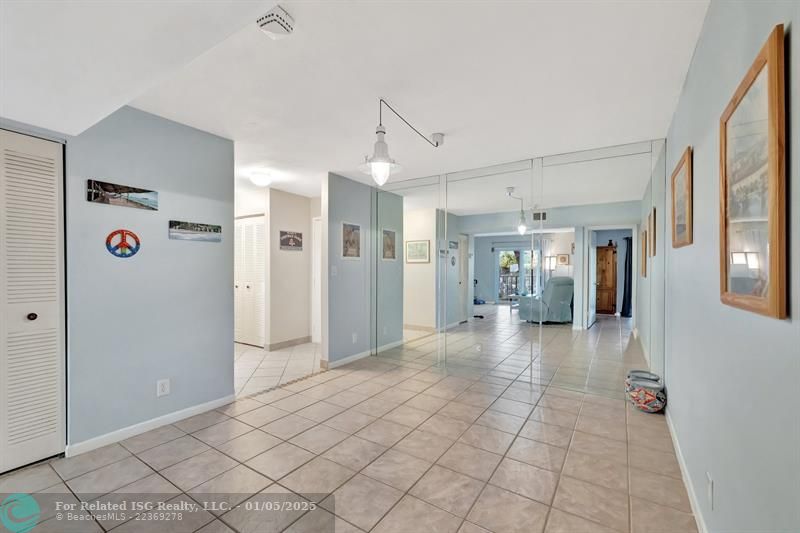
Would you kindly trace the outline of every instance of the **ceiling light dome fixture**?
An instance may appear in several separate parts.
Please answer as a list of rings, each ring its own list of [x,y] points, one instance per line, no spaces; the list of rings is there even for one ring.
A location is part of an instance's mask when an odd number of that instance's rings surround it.
[[[402,167],[398,164],[389,156],[388,149],[388,145],[385,140],[386,129],[382,123],[382,110],[384,105],[406,124],[410,128],[427,142],[436,148],[442,145],[444,141],[444,135],[441,133],[434,133],[430,139],[421,133],[415,128],[383,99],[379,98],[379,123],[376,129],[377,140],[374,145],[372,156],[365,156],[365,161],[358,169],[366,174],[370,174],[377,185],[382,186],[387,182],[390,175],[401,171]]]
[[[254,185],[258,187],[266,187],[270,185],[272,180],[272,176],[269,172],[261,170],[253,170],[248,173],[248,177],[251,182]]]

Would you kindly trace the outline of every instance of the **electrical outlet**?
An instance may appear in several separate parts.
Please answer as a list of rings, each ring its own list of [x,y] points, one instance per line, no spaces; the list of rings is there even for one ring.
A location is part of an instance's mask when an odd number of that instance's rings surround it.
[[[358,340],[358,336],[356,332],[352,333],[352,343],[355,344],[356,344]]]
[[[170,394],[170,379],[162,379],[157,381],[157,397],[165,396]]]
[[[710,473],[706,471],[707,485],[707,499],[711,510],[714,510],[714,484],[713,479]]]

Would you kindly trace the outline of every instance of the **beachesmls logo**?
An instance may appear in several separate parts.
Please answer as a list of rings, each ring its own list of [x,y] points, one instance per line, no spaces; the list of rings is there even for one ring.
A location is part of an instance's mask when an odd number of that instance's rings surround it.
[[[11,494],[3,500],[0,506],[0,521],[6,529],[12,533],[26,533],[30,531],[38,524],[40,517],[40,506],[34,498],[27,494]]]

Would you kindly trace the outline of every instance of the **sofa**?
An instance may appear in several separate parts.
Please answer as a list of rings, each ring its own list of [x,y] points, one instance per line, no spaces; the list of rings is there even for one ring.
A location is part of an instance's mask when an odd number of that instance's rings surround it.
[[[530,296],[519,296],[519,319],[529,322],[544,322],[567,323],[572,322],[572,304],[574,289],[574,280],[569,277],[552,277],[547,282],[542,295],[534,297]]]

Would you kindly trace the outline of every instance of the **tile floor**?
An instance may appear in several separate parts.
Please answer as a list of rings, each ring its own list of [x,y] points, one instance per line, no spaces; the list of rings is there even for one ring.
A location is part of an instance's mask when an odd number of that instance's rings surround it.
[[[320,371],[320,344],[307,343],[271,352],[266,351],[262,348],[238,343],[234,344],[234,386],[237,396],[244,396],[260,392],[311,375]]]
[[[664,417],[633,411],[618,394],[627,368],[642,365],[642,356],[625,320],[603,319],[589,331],[575,332],[569,327],[547,327],[542,330],[514,321],[514,314],[498,313],[453,329],[445,339],[424,337],[387,352],[272,390],[70,459],[58,459],[0,477],[0,499],[8,492],[47,492],[72,501],[98,494],[113,502],[128,493],[183,506],[195,501],[236,504],[192,512],[181,521],[166,524],[115,516],[83,521],[71,530],[53,516],[52,506],[44,506],[38,531],[180,531],[260,533],[265,532],[514,532],[581,533],[666,531],[691,532],[697,531]],[[437,348],[447,342],[447,369],[438,366]],[[286,502],[279,511],[258,512],[274,501]],[[320,503],[314,510],[308,509],[308,500]]]

